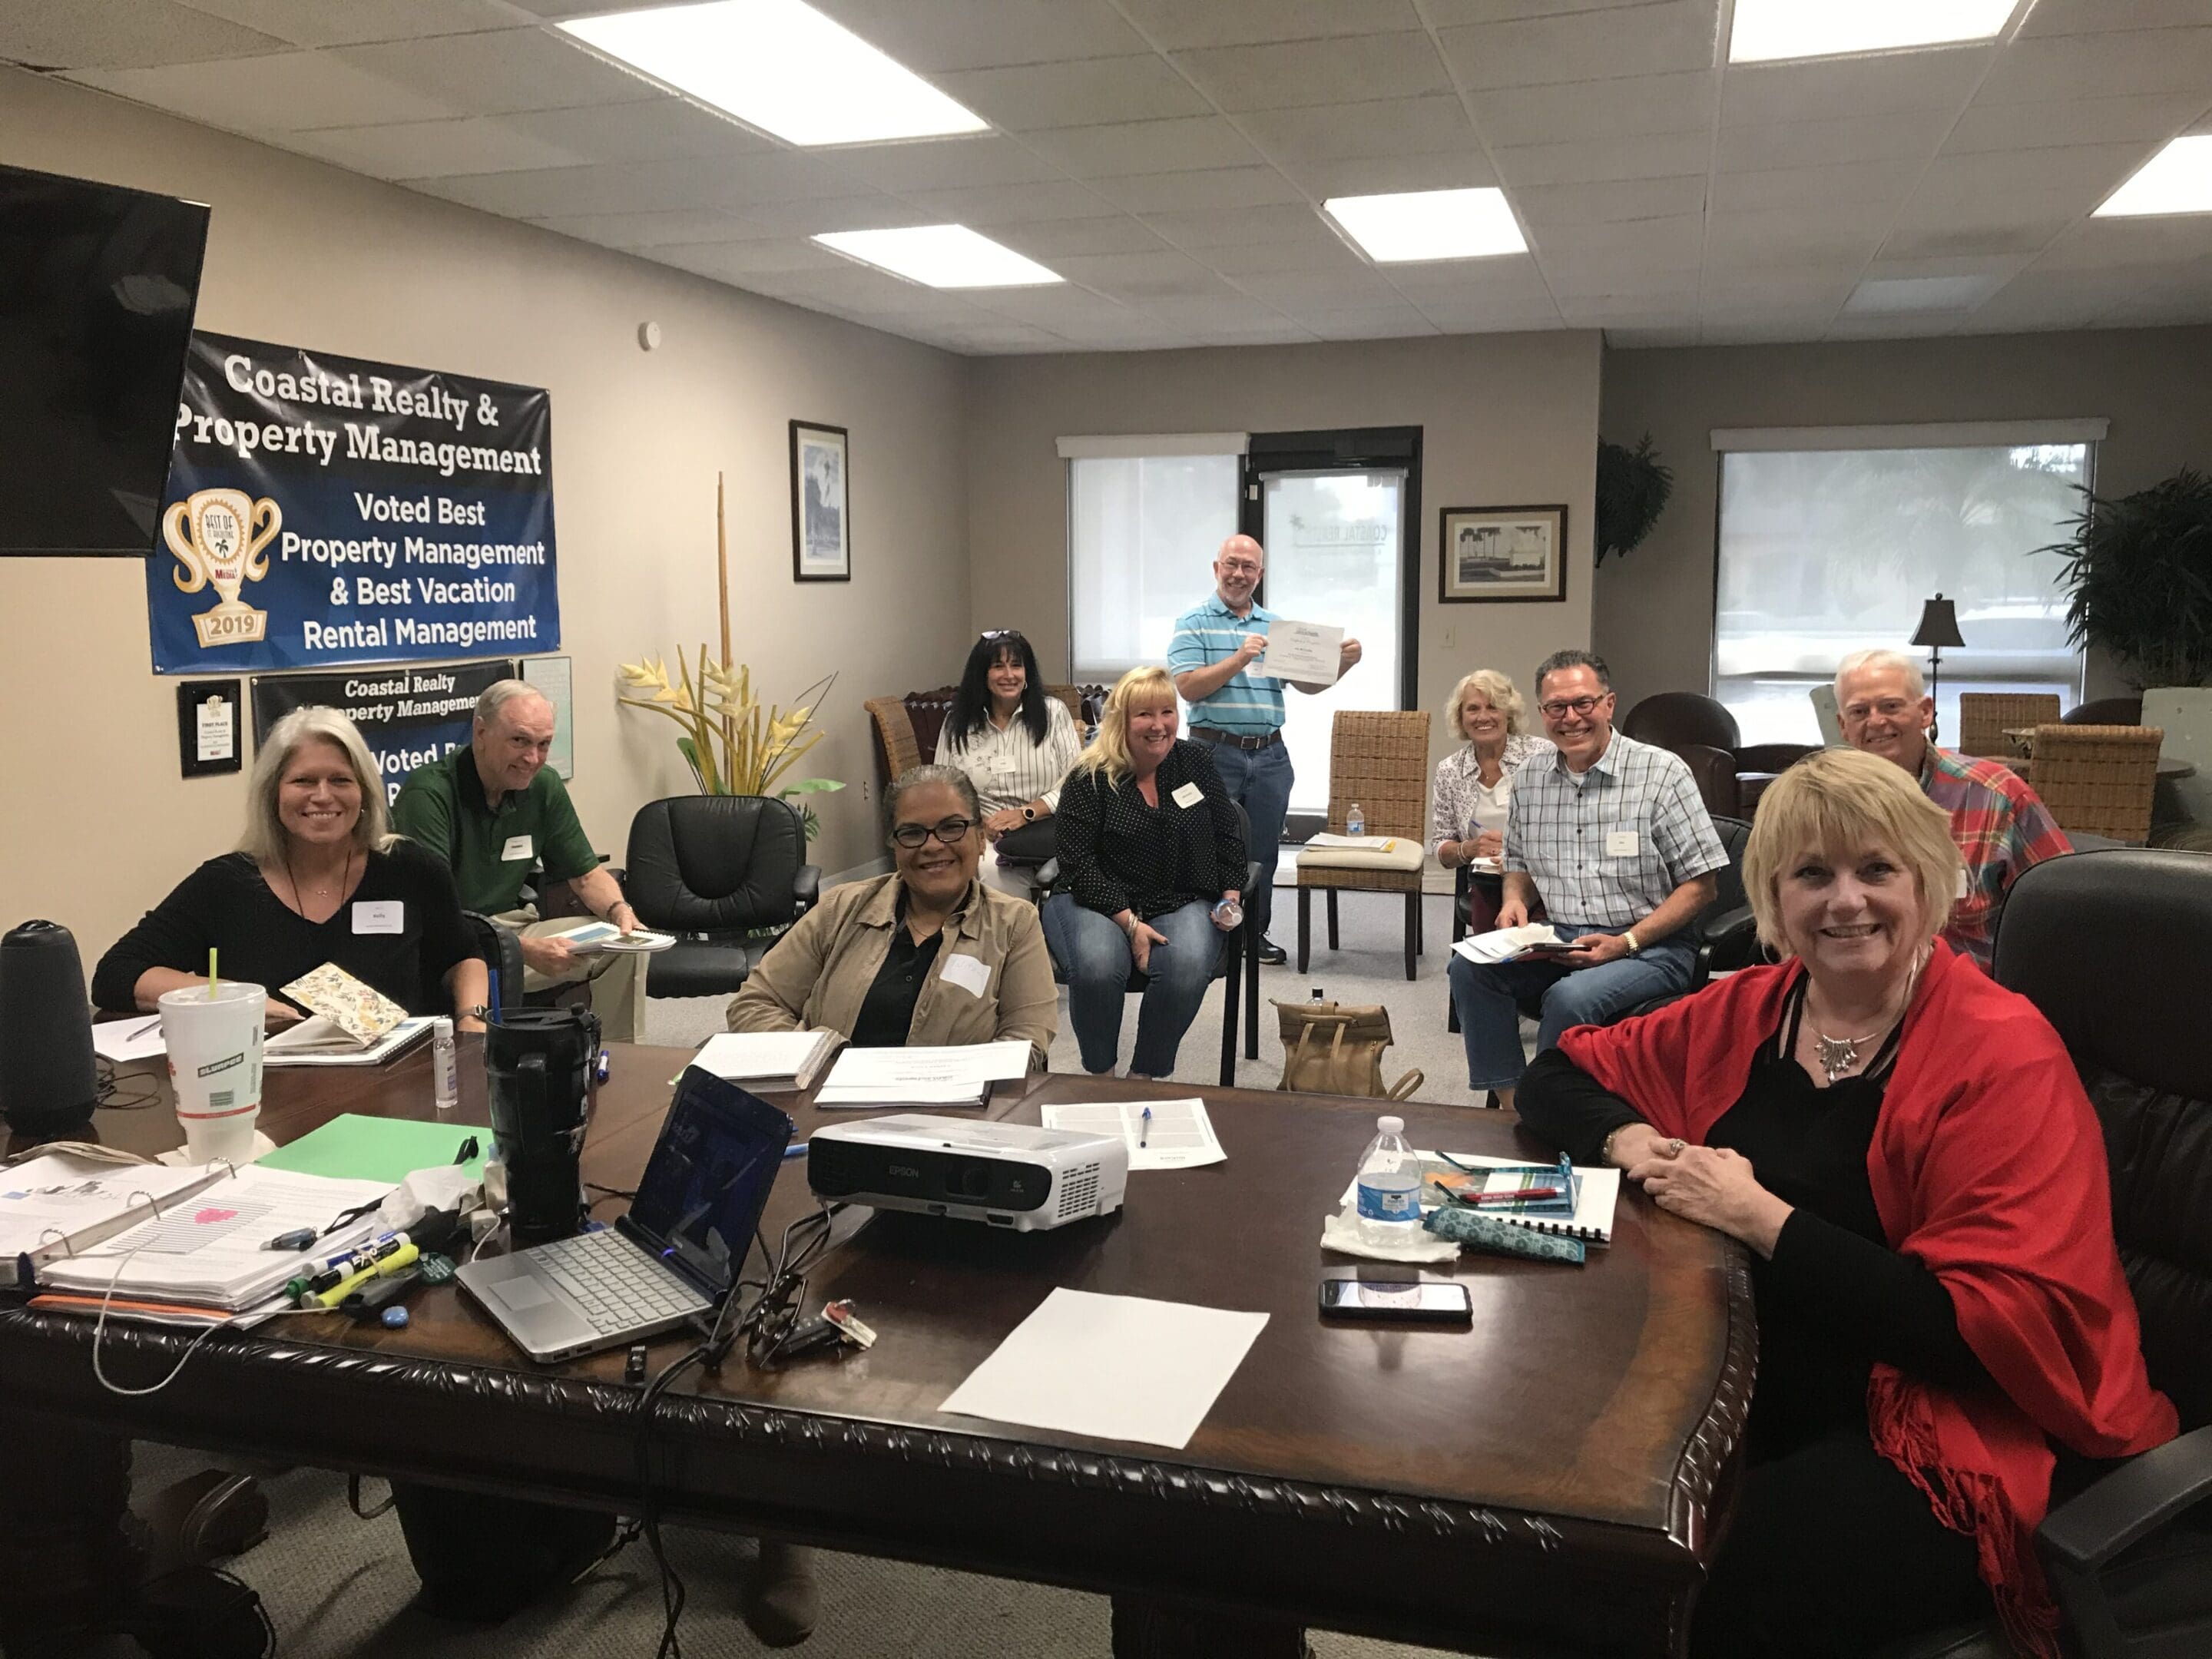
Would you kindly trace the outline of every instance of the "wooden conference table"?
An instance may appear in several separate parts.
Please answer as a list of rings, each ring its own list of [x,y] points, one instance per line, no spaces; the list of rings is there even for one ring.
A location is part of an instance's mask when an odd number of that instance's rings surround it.
[[[1228,1162],[1201,1170],[1134,1174],[1121,1214],[1035,1236],[881,1213],[816,1267],[807,1300],[849,1296],[881,1336],[874,1350],[759,1374],[734,1358],[717,1376],[692,1374],[655,1408],[656,1480],[666,1517],[1135,1598],[1212,1620],[1306,1624],[1499,1656],[1678,1655],[1730,1486],[1753,1373],[1755,1339],[1746,1260],[1729,1242],[1625,1195],[1613,1244],[1581,1269],[1466,1255],[1451,1272],[1473,1291],[1474,1328],[1351,1326],[1318,1319],[1316,1286],[1324,1270],[1403,1278],[1407,1271],[1322,1254],[1317,1238],[1371,1129],[1377,1102],[1203,1090]],[[634,1511],[638,1420],[620,1352],[538,1369],[451,1285],[417,1293],[404,1331],[289,1317],[210,1340],[167,1389],[129,1401],[103,1392],[89,1372],[90,1322],[0,1304],[0,1394],[9,1406],[180,1444]],[[1117,1443],[941,1413],[937,1406],[1055,1285],[1269,1312],[1267,1327],[1186,1450]],[[347,1110],[432,1118],[428,1054],[420,1049],[383,1071],[272,1071],[261,1127],[282,1142]],[[642,1172],[684,1052],[617,1047],[583,1158],[586,1180],[627,1189]],[[1495,1154],[1536,1151],[1506,1116],[1411,1103],[1401,1108],[1415,1145]],[[988,1115],[1033,1122],[1042,1101],[1190,1095],[1185,1087],[1039,1076]],[[117,1382],[142,1384],[166,1373],[187,1337],[143,1326],[110,1330],[106,1368]],[[177,1143],[175,1118],[161,1107],[96,1120],[105,1141],[151,1152]],[[465,1037],[460,1125],[486,1122],[480,1048]],[[768,1234],[811,1206],[800,1160],[783,1172]],[[832,1115],[786,1096],[802,1137]],[[654,1346],[654,1370],[689,1344],[672,1337]]]

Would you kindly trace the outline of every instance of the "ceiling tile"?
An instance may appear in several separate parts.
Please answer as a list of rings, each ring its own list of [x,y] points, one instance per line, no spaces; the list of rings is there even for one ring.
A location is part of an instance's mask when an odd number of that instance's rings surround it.
[[[1051,267],[1066,279],[1121,298],[1165,295],[1226,295],[1225,286],[1217,274],[1186,255],[1171,252],[1064,256]]]
[[[1061,178],[1057,170],[1007,137],[986,134],[872,145],[840,147],[836,153],[837,162],[855,177],[884,190],[904,191],[1042,182]]]
[[[2009,153],[1990,152],[1938,156],[1929,167],[1916,194],[1917,200],[1967,203],[1994,198],[2046,196],[2055,199],[2080,199],[2084,210],[2094,205],[2148,160],[2153,147],[2139,143],[2049,148]]]
[[[1036,131],[1024,136],[1023,143],[1035,153],[1076,178],[1252,165],[1262,158],[1228,121],[1213,115],[1205,118],[1104,125]]]
[[[326,0],[183,0],[196,10],[253,28],[295,45],[309,47],[373,42],[481,31],[514,26],[514,16],[489,0],[343,0],[343,4]],[[79,0],[79,9],[97,9]]]
[[[399,179],[580,165],[588,158],[509,130],[492,117],[471,118],[374,126],[325,129],[285,136],[280,141],[284,147],[380,179]]]
[[[616,164],[405,181],[426,192],[489,211],[521,216],[709,208],[830,195],[843,176],[814,158],[789,152],[772,152],[756,156],[684,159],[661,162]]]
[[[943,337],[959,350],[981,355],[1066,350],[1068,342],[1046,330],[1028,326],[1006,319],[986,316],[978,325],[940,331]]]
[[[1425,31],[1413,31],[1199,50],[1176,53],[1174,62],[1223,110],[1232,112],[1328,105],[1450,91],[1451,84],[1433,40]]]
[[[1948,107],[1833,119],[1725,126],[1721,129],[1715,154],[1715,170],[1725,173],[1904,160],[1923,161],[1934,155],[1953,129],[1954,113]]]
[[[810,240],[789,238],[757,238],[733,242],[715,241],[657,246],[646,251],[647,256],[657,262],[713,277],[742,279],[750,275],[769,272],[849,269],[849,263]]]
[[[1342,36],[1368,35],[1419,28],[1422,24],[1411,0],[1241,0],[1236,4],[1196,3],[1194,0],[1121,0],[1121,9],[1158,49],[1170,51]]]
[[[1706,180],[1701,174],[1658,179],[1533,186],[1515,191],[1513,198],[1522,219],[1531,226],[1584,224],[1662,217],[1701,211],[1705,204]]]
[[[1179,246],[1217,251],[1322,246],[1340,250],[1345,247],[1312,205],[1303,201],[1223,210],[1156,212],[1146,215],[1146,222]]]
[[[1468,149],[1480,141],[1457,95],[1445,94],[1246,112],[1238,118],[1244,133],[1273,159],[1338,160]]]
[[[1720,98],[1721,76],[1715,70],[1629,76],[1607,81],[1601,96],[1567,96],[1553,85],[1477,88],[1469,94],[1483,136],[1492,145],[1515,145],[1711,130]]]
[[[1425,301],[1420,308],[1443,334],[1453,335],[1555,331],[1565,325],[1555,307],[1523,305],[1503,307]]]
[[[1823,337],[1830,340],[1890,339],[1946,336],[1958,332],[1967,314],[1964,310],[1928,313],[1905,313],[1865,315],[1841,314],[1832,323]]]
[[[942,74],[934,77],[937,86],[1000,128],[1015,131],[1168,118],[1210,113],[1212,106],[1164,58],[1149,52],[1135,56],[1094,58]]]
[[[2023,37],[2063,34],[2098,33],[2123,30],[2169,27],[2203,23],[2206,14],[2202,0],[2038,0],[2019,31]]]
[[[973,187],[908,193],[907,198],[946,221],[979,227],[1043,220],[1058,220],[1115,216],[1119,210],[1115,204],[1085,185],[1069,181],[1048,181],[1040,183]]]
[[[1695,346],[1698,342],[1699,334],[1697,327],[1664,326],[1661,327],[1609,326],[1605,329],[1605,343],[1607,349],[1632,349],[1673,348]]]
[[[2204,94],[2187,93],[1993,105],[1974,102],[1965,110],[1942,145],[1945,153],[1961,154],[1988,150],[2017,150],[2081,143],[2160,141],[2180,131],[2212,100]]]
[[[606,246],[629,250],[761,237],[766,228],[711,210],[696,210],[549,216],[532,221],[548,229]]]
[[[1992,46],[1968,46],[1814,62],[1759,63],[1729,67],[1723,79],[1722,125],[1761,125],[1870,116],[1917,109],[1963,107],[1997,52]]]
[[[280,38],[163,0],[137,0],[130,5],[91,3],[91,0],[11,0],[0,9],[0,58],[33,69],[118,69],[185,64],[284,52],[287,43]],[[234,130],[246,124],[236,118],[229,124]],[[235,99],[240,88],[227,88]]]
[[[1656,218],[1546,225],[1534,232],[1534,250],[1547,269],[1553,258],[1601,257],[1650,259],[1656,269],[1679,269],[1686,261],[1692,269],[1701,260],[1706,225],[1701,210]]]
[[[1273,168],[1254,167],[1103,178],[1091,181],[1098,192],[1128,210],[1139,214],[1252,206],[1300,199],[1298,191]]]
[[[1719,59],[1717,0],[1661,0],[1656,3],[1440,29],[1439,37],[1455,75],[1469,88],[1514,88],[1711,70]]]
[[[926,6],[913,0],[811,0],[811,4],[911,70],[925,73],[1130,54],[1147,50],[1145,42],[1105,0],[934,0]]]
[[[1381,270],[1393,287],[1407,295],[1479,295],[1492,302],[1510,297],[1549,303],[1549,295],[1534,259],[1526,253],[1469,259],[1395,263]]]
[[[1238,287],[1259,298],[1286,306],[1340,301],[1345,304],[1381,304],[1403,296],[1376,270],[1362,265],[1356,269],[1309,271],[1254,272],[1241,274],[1235,279]]]
[[[1942,257],[1967,257],[2039,252],[2079,216],[2072,213],[2048,213],[2038,216],[1917,202],[1905,204],[1879,252],[1884,259]]]
[[[1778,207],[1901,202],[1923,172],[1923,164],[1918,161],[1881,161],[1717,174],[1712,180],[1710,202],[1715,212],[1749,211]]]
[[[926,210],[890,195],[872,193],[842,197],[812,196],[799,200],[747,203],[738,208],[739,216],[763,227],[809,235],[835,231],[905,228],[935,222],[938,216]]]
[[[419,94],[338,61],[327,52],[298,52],[215,63],[78,71],[67,78],[210,125],[256,133],[438,118],[467,112],[434,97]]]
[[[2212,257],[2212,215],[2085,219],[2060,234],[2035,260],[2032,269],[2039,272],[2057,270],[2112,270],[2166,264]]]
[[[1710,163],[1713,146],[1710,132],[1695,131],[1626,138],[1587,139],[1529,146],[1492,149],[1498,173],[1508,186],[1658,178],[1703,171]]]
[[[562,148],[586,162],[653,161],[689,156],[758,154],[774,148],[767,137],[680,97],[668,96],[645,100],[514,113],[500,118],[500,125],[512,131]]]
[[[1195,256],[1240,284],[1245,276],[1263,274],[1300,272],[1346,273],[1368,270],[1368,264],[1332,234],[1323,231],[1313,240],[1261,243],[1194,249]]]
[[[1282,171],[1307,194],[1322,200],[1340,196],[1449,189],[1497,187],[1501,182],[1489,158],[1476,150],[1462,152],[1282,163]]]
[[[1403,312],[1352,313],[1329,313],[1296,319],[1325,341],[1346,341],[1425,337],[1442,334],[1444,331],[1414,309],[1409,308]]]
[[[1677,256],[1671,263],[1657,264],[1632,253],[1542,256],[1539,260],[1551,291],[1563,299],[1567,295],[1657,295],[1670,298],[1686,290],[1694,295],[1703,260],[1694,249],[1686,258]]]
[[[1076,254],[1152,252],[1166,246],[1159,236],[1132,216],[1056,220],[1001,226],[992,232],[993,239],[1030,257],[1048,263],[1056,257]]]
[[[517,29],[334,49],[331,55],[343,64],[444,101],[463,112],[490,114],[664,97],[661,88],[544,29]]]
[[[1981,104],[2032,103],[2130,94],[2203,93],[2212,82],[2212,26],[2022,39],[2007,46],[1975,98]]]

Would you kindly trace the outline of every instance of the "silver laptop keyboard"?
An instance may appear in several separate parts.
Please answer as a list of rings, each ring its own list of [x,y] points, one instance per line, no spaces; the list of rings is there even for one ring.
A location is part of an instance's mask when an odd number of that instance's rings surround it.
[[[629,1329],[705,1310],[712,1305],[687,1283],[616,1231],[607,1229],[536,1247],[530,1253],[532,1261],[574,1297],[586,1318],[602,1334]]]

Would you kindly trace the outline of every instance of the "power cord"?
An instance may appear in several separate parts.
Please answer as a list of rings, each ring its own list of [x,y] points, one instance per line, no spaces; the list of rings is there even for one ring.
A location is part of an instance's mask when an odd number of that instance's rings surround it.
[[[105,1110],[143,1110],[161,1103],[162,1097],[156,1073],[136,1073],[130,1080],[132,1086],[126,1089],[114,1063],[102,1057],[95,1057],[95,1107]]]

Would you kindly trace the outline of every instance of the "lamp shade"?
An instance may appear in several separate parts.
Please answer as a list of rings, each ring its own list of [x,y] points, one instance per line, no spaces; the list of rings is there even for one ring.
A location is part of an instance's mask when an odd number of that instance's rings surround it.
[[[1911,641],[1911,645],[1922,647],[1961,647],[1965,642],[1960,632],[1955,612],[1955,602],[1946,599],[1940,593],[1924,601],[1923,613],[1917,630]]]

